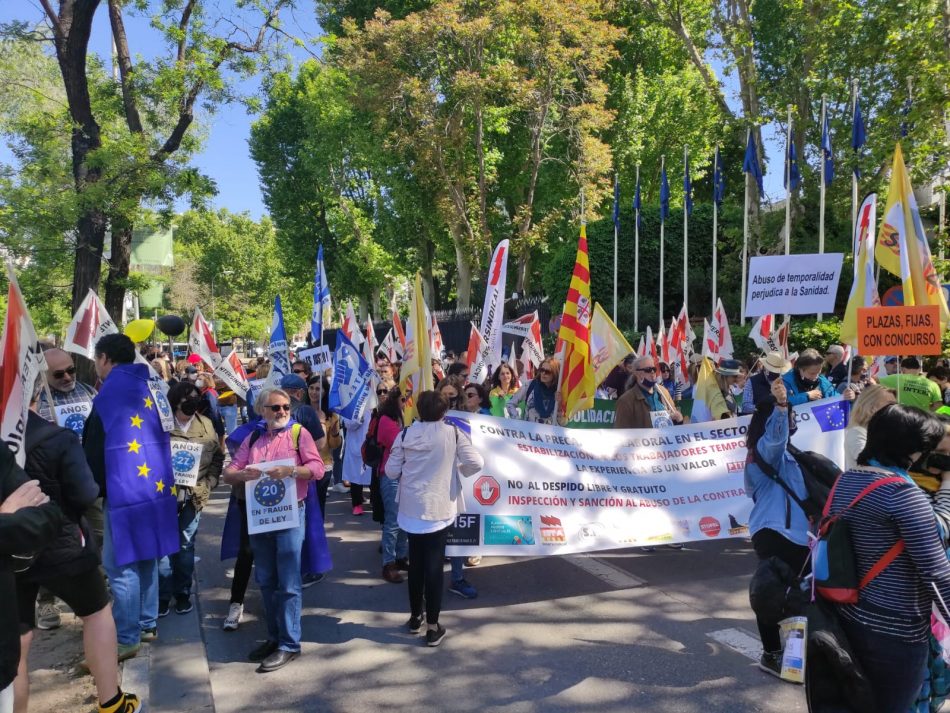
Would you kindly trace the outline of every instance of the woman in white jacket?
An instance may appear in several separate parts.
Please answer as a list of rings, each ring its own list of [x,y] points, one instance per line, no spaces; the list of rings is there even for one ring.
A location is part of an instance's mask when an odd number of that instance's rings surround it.
[[[447,533],[457,516],[460,491],[459,474],[468,477],[480,471],[484,461],[473,446],[468,435],[442,420],[449,407],[447,399],[436,391],[425,391],[418,396],[417,407],[419,418],[396,439],[385,467],[386,477],[400,481],[398,525],[409,534],[409,599],[411,616],[407,624],[410,632],[419,633],[426,623],[426,645],[439,646],[447,631],[439,622],[443,588],[443,566]]]

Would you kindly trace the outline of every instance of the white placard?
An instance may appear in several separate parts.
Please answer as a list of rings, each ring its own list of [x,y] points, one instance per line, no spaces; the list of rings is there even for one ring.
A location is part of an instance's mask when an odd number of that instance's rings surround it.
[[[325,345],[309,349],[301,350],[298,354],[298,359],[304,361],[309,364],[313,373],[321,373],[331,368],[332,358],[328,346]]]
[[[91,412],[91,402],[87,401],[71,403],[54,406],[54,415],[57,424],[64,428],[70,429],[80,437],[82,436],[86,420]]]
[[[256,534],[293,528],[297,526],[299,521],[296,481],[290,478],[280,479],[273,479],[264,475],[259,479],[245,483],[245,491],[248,527],[248,534]],[[279,466],[291,466],[295,464],[292,458],[247,465],[246,467],[259,470],[265,473],[270,469]]]
[[[838,253],[752,257],[750,263],[746,307],[746,316],[755,317],[771,314],[804,314],[833,313],[838,285],[841,274],[843,254]]]
[[[159,384],[164,382],[160,379],[150,379],[148,385],[152,398],[154,404],[157,409],[161,423],[164,432],[169,433],[174,429],[174,418],[170,404],[163,390]]]
[[[171,446],[172,464],[176,485],[186,487],[195,487],[198,477],[203,446],[201,443],[177,440],[171,440]]]

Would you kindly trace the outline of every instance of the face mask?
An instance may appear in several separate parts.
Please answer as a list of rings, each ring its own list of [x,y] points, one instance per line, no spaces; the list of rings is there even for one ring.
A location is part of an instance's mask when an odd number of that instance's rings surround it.
[[[801,380],[803,385],[807,390],[811,390],[817,388],[819,384],[819,380],[809,380],[802,377]]]
[[[192,416],[197,412],[199,405],[199,401],[196,399],[188,399],[183,401],[178,405],[181,412],[188,416]]]
[[[657,383],[657,379],[649,377],[644,377],[641,382],[642,386],[648,388],[655,386]]]

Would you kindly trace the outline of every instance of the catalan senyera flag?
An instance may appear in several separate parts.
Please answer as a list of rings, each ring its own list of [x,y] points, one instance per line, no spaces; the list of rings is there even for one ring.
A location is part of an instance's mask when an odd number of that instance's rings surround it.
[[[934,268],[929,247],[899,143],[894,154],[889,190],[882,223],[878,235],[875,251],[875,256],[881,267],[902,280],[904,304],[908,306],[921,305],[935,305],[939,307],[941,329],[946,329],[950,314],[938,277]]]
[[[579,238],[575,264],[559,331],[559,337],[563,345],[563,358],[561,370],[561,406],[564,416],[569,419],[576,412],[593,406],[595,388],[594,371],[591,359],[590,340],[590,325],[592,317],[593,305],[591,301],[589,259],[586,232],[586,226],[582,223]]]

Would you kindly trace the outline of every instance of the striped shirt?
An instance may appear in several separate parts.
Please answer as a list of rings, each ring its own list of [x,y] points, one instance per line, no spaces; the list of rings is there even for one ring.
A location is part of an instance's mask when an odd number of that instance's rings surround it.
[[[849,524],[859,578],[863,577],[885,553],[902,538],[906,548],[881,574],[861,590],[857,604],[839,606],[838,611],[844,618],[867,627],[873,632],[913,643],[928,641],[932,603],[936,598],[932,584],[936,585],[945,602],[950,603],[950,564],[941,541],[933,509],[927,496],[912,482],[883,485],[863,498],[842,516]],[[860,466],[850,470],[841,476],[835,489],[831,512],[840,512],[868,485],[880,478],[895,475],[889,470]]]
[[[77,381],[73,390],[65,392],[50,388],[54,406],[86,402],[91,403],[97,394],[96,389],[85,384]],[[38,402],[38,412],[41,417],[48,421],[56,423],[55,415],[48,402],[46,389],[40,391]]]

